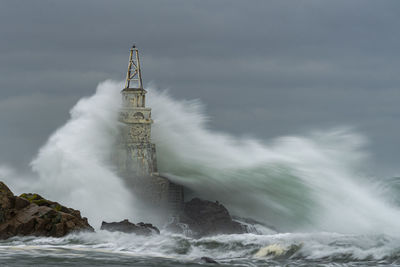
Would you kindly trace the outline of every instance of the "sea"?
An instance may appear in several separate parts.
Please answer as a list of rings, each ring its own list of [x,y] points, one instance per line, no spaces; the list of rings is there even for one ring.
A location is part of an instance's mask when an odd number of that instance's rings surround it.
[[[62,238],[19,237],[0,242],[0,266],[395,266],[400,265],[400,238],[381,235],[348,235],[332,233],[283,233],[258,235],[254,234],[228,235],[221,235],[194,239],[163,232],[159,236],[145,237],[130,234],[101,231],[94,233],[88,233],[72,234]],[[202,257],[212,258],[217,263],[206,263]]]

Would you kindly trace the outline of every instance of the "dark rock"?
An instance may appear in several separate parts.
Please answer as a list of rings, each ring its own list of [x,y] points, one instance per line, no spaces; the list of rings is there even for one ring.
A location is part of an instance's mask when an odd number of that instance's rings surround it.
[[[79,210],[75,210],[71,208],[68,208],[56,202],[51,201],[43,198],[43,197],[38,194],[26,193],[20,195],[20,199],[21,198],[30,202],[31,203],[37,204],[39,206],[44,206],[49,207],[55,210],[56,211],[58,211],[69,214],[76,217],[81,217],[80,211]]]
[[[131,223],[126,219],[120,222],[114,222],[108,223],[103,221],[100,229],[102,230],[106,230],[112,232],[118,231],[119,232],[130,233],[134,233],[138,235],[145,235],[160,234],[160,233],[159,229],[151,224],[141,222],[137,224]]]
[[[218,262],[213,259],[209,257],[201,257],[201,261],[205,263],[219,264]]]
[[[15,209],[18,210],[22,209],[28,206],[29,204],[30,206],[30,201],[29,201],[25,199],[20,197],[16,197],[15,200]]]
[[[47,236],[60,237],[75,231],[95,231],[88,223],[87,218],[82,218],[79,211],[65,207],[56,202],[49,201],[36,194],[23,194],[19,197],[15,196],[7,186],[2,182],[0,182],[0,239],[6,239],[13,236],[24,236],[28,235],[39,236]]]
[[[234,234],[247,233],[247,227],[235,221],[233,221],[227,209],[223,205],[218,202],[213,202],[196,198],[195,198],[184,204],[184,208],[179,217],[179,223],[177,222],[172,223],[166,227],[166,229],[174,232],[183,233],[184,229],[180,226],[185,225],[191,230],[192,236],[199,237],[220,234]]]

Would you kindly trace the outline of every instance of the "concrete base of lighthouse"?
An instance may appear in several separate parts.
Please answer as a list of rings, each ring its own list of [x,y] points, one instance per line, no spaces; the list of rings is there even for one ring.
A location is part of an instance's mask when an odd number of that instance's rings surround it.
[[[176,217],[183,210],[184,196],[184,192],[183,187],[170,181],[168,178],[161,176],[157,173],[145,176],[131,176],[128,174],[120,174],[124,179],[127,186],[133,193],[134,197],[133,209],[139,212],[140,219],[143,220],[150,221],[156,225],[161,226],[170,221],[171,219]]]

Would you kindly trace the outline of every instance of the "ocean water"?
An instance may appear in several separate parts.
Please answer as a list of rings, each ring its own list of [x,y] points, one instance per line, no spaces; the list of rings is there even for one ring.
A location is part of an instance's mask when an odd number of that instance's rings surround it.
[[[193,239],[164,232],[159,236],[147,237],[141,237],[133,234],[113,233],[99,231],[95,233],[88,233],[74,234],[61,238],[46,238],[24,237],[14,238],[0,243],[0,258],[1,266],[215,266],[215,264],[205,263],[200,259],[205,256],[210,257],[218,262],[220,266],[387,266],[400,265],[400,239],[382,235],[348,235],[329,233],[288,233],[257,235],[252,234],[234,235],[222,235],[197,239]],[[270,253],[256,254],[264,248]]]
[[[104,232],[71,234],[63,238],[18,237],[0,242],[0,266],[194,266],[213,265],[202,261],[201,257],[209,257],[226,266],[373,266],[400,265],[400,231],[398,226],[400,219],[398,179],[384,180],[364,175],[363,170],[368,164],[367,139],[350,128],[341,127],[310,132],[302,136],[284,136],[269,140],[260,140],[250,137],[238,137],[209,129],[207,116],[202,104],[195,100],[178,100],[164,91],[148,88],[147,103],[152,109],[153,118],[152,139],[156,146],[160,172],[190,189],[190,196],[197,196],[222,203],[236,216],[253,218],[267,226],[257,225],[258,234],[224,235],[195,239],[162,231],[160,236],[142,237],[131,234]],[[117,111],[120,105],[120,91],[124,84],[107,80],[99,85],[94,95],[80,100],[70,111],[71,118],[51,135],[31,163],[32,172],[21,174],[10,166],[0,165],[0,174],[14,193],[37,192],[45,197],[81,211],[96,229],[102,221],[118,221],[127,218],[134,222],[155,222],[155,215],[147,212],[146,207],[135,206],[135,197],[124,179],[119,177],[110,159],[118,133]]]

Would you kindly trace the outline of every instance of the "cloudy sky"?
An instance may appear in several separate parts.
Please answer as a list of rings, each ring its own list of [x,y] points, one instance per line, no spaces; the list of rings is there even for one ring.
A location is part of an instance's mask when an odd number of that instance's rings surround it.
[[[400,15],[400,1],[307,1],[221,1],[165,1],[110,1],[44,1],[0,1],[0,162],[25,167],[51,133],[67,120],[69,110],[79,98],[93,94],[97,84],[106,79],[122,80],[125,75],[129,50],[132,43],[136,43],[142,55],[143,77],[145,84],[151,82],[161,89],[168,88],[173,95],[181,99],[199,99],[206,104],[212,128],[238,135],[251,135],[261,139],[268,139],[284,135],[302,134],[314,129],[324,129],[344,125],[351,126],[371,140],[368,148],[375,164],[389,173],[399,173],[400,91]]]

